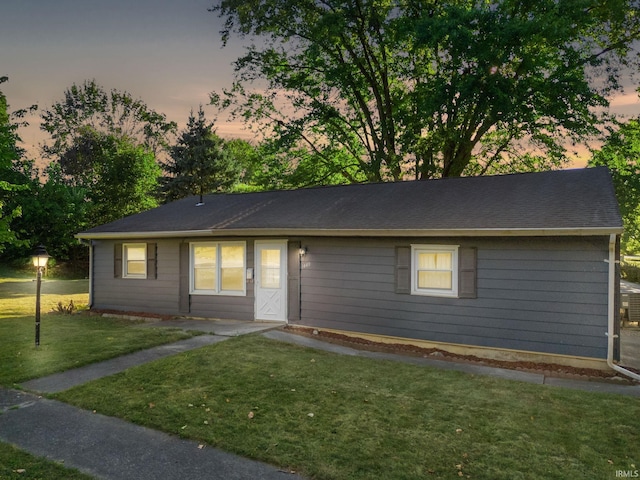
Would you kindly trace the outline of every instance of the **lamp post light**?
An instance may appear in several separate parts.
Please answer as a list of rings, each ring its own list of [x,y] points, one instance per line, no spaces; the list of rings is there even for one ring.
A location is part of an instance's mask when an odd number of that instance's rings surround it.
[[[35,321],[35,344],[37,348],[40,344],[40,301],[41,287],[42,273],[47,264],[48,260],[50,257],[43,245],[39,245],[35,249],[32,256],[33,265],[37,268],[36,306]]]

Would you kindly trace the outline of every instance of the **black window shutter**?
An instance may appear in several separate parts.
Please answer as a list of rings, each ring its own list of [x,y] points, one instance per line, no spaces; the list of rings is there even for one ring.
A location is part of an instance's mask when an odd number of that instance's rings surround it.
[[[411,294],[411,247],[396,247],[396,279],[395,291],[399,294]]]
[[[459,250],[459,265],[458,278],[459,282],[458,295],[459,298],[477,298],[477,249],[474,247],[461,247]]]
[[[123,264],[123,243],[116,243],[114,246],[114,278],[122,278]]]
[[[188,243],[180,243],[179,260],[179,309],[180,313],[189,313],[190,311],[190,265],[190,248]]]
[[[288,246],[288,321],[299,321],[301,317],[301,297],[300,293],[301,289],[300,280],[300,254],[301,242],[297,241],[289,241]]]
[[[157,279],[157,243],[147,243],[147,279]]]

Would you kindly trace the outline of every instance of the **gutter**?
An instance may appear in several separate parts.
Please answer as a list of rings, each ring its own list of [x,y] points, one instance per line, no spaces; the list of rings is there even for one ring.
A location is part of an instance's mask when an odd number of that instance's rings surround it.
[[[617,234],[610,234],[609,241],[609,257],[607,261],[609,265],[608,276],[608,330],[606,334],[608,338],[607,361],[608,366],[616,371],[634,379],[640,382],[640,375],[637,374],[614,363],[613,357],[614,347],[614,340],[620,336],[615,334],[615,323],[617,316],[615,310],[616,300],[615,302],[616,263],[616,252]]]
[[[357,229],[289,228],[275,227],[273,228],[215,228],[200,230],[152,231],[140,231],[82,232],[76,235],[77,238],[90,240],[161,238],[210,237],[253,237],[276,236],[360,237],[509,237],[532,236],[603,236],[613,233],[622,233],[622,229],[614,228],[587,227],[575,228],[523,228],[505,229],[501,228],[465,229]]]

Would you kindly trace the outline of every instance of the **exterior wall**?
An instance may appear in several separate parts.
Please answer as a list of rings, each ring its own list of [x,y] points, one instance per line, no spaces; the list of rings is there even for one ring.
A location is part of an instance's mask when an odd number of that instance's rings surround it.
[[[598,358],[607,358],[607,277],[608,237],[546,238],[514,238],[421,239],[303,238],[290,243],[289,269],[289,322],[298,325],[430,341]],[[143,239],[157,244],[157,279],[114,279],[114,241],[94,241],[93,286],[93,308],[244,320],[254,320],[254,283],[247,279],[246,296],[220,296],[188,295],[188,277],[185,273],[184,245],[189,239]],[[419,296],[396,292],[396,247],[430,243],[458,245],[477,248],[477,298],[452,298]],[[247,241],[247,267],[254,268],[254,240]],[[300,244],[309,250],[303,257],[292,256]],[[293,260],[300,258],[298,279],[294,271],[298,266]]]
[[[174,240],[157,240],[157,278],[140,279],[114,278],[114,250],[116,241],[93,241],[93,303],[91,308],[164,314],[177,314],[178,299],[179,243]],[[155,242],[145,238],[144,242]]]
[[[114,278],[114,245],[122,241],[93,241],[93,309],[128,311],[175,315],[245,320],[253,320],[254,314],[253,283],[247,281],[246,296],[202,295],[188,295],[188,277],[180,274],[186,270],[181,264],[184,260],[181,256],[181,245],[189,243],[189,239],[181,240],[164,240],[144,239],[145,242],[155,242],[157,246],[157,277],[144,279]],[[253,266],[253,241],[247,241],[247,266]],[[188,297],[181,307],[181,294]],[[200,237],[192,241],[203,241]]]
[[[314,239],[302,240],[308,250],[301,264],[301,320],[295,323],[307,326],[433,341],[606,359],[607,301],[608,237],[585,237],[581,238],[554,238],[404,239],[389,240],[367,239]],[[468,299],[429,297],[395,293],[395,247],[412,244],[450,244],[477,248],[477,298]]]

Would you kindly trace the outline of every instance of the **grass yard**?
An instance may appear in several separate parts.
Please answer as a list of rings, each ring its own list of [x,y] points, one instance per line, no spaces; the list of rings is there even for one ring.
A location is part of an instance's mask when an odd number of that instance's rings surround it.
[[[143,349],[189,337],[191,335],[179,330],[142,327],[130,321],[78,314],[68,315],[48,313],[60,302],[67,306],[72,299],[77,306],[86,306],[88,302],[88,280],[47,280],[42,285],[41,308],[41,325],[40,348],[35,348],[35,283],[29,279],[19,278],[2,278],[0,282],[0,367],[0,385],[9,386],[31,379]]]
[[[4,271],[5,276],[0,281],[0,385],[12,387],[21,382],[138,350],[181,339],[191,335],[181,331],[140,327],[129,321],[104,318],[80,314],[75,315],[47,314],[61,301],[66,307],[72,300],[76,306],[86,306],[88,302],[88,280],[45,280],[42,285],[41,310],[41,345],[37,350],[34,345],[35,327],[35,284],[30,277],[8,274]],[[0,479],[21,479],[78,480],[92,478],[81,473],[45,459],[33,456],[5,443],[0,442]]]
[[[0,320],[5,319],[35,314],[36,284],[33,278],[0,277]],[[88,301],[88,280],[53,280],[45,279],[41,286],[41,313],[45,314],[54,310],[60,301],[65,307],[72,301],[78,308],[86,308]]]
[[[172,330],[137,326],[130,321],[78,314],[70,315],[42,315],[41,326],[40,347],[36,349],[34,341],[35,335],[34,317],[30,316],[0,319],[0,385],[11,387],[30,379],[36,378],[129,353],[139,350],[187,338],[191,335],[179,330]]]
[[[640,400],[636,398],[561,389],[390,362],[342,356],[272,341],[260,336],[245,336],[149,364],[57,394],[56,398],[102,414],[111,415],[300,472],[315,479],[425,479],[432,478],[519,479],[616,478],[616,471],[640,470]]]
[[[25,480],[29,479],[54,480],[91,480],[93,477],[84,474],[76,470],[67,468],[60,464],[41,458],[33,456],[10,445],[0,442],[0,479],[5,480]]]

